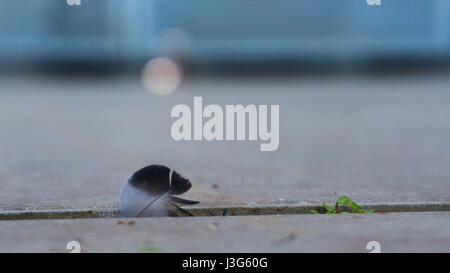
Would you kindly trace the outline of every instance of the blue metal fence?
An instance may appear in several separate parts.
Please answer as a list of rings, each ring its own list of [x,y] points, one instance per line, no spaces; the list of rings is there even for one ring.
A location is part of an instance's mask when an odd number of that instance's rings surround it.
[[[170,47],[171,51],[191,59],[232,58],[254,58],[259,59],[285,57],[336,58],[357,58],[375,55],[391,56],[401,54],[429,57],[450,56],[450,0],[382,0],[382,6],[370,6],[363,0],[196,0],[192,1],[178,0],[155,1],[143,0],[82,0],[82,6],[68,6],[65,0],[15,0],[2,2],[0,13],[0,60],[28,59],[139,60],[164,53],[164,47]],[[180,30],[188,41],[179,42],[176,37],[170,46],[160,39],[173,29]]]

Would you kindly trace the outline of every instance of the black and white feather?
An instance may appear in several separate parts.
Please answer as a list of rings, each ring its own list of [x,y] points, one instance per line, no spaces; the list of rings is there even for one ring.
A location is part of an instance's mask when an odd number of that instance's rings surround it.
[[[199,202],[189,200],[174,196],[182,194],[188,191],[192,185],[190,181],[180,175],[175,171],[163,165],[150,165],[137,171],[125,182],[120,191],[119,204],[119,215],[122,217],[137,217],[168,216],[186,216],[191,214],[174,203],[185,204],[196,204]]]

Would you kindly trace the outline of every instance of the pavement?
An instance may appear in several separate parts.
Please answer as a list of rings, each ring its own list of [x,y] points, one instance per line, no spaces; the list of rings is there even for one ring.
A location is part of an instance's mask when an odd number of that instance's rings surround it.
[[[0,221],[0,252],[69,252],[66,248],[68,241],[78,241],[82,252],[359,252],[368,253],[367,244],[372,241],[378,241],[382,252],[449,252],[450,240],[450,212],[429,212],[427,213],[399,213],[364,215],[299,215],[206,217],[176,218],[172,217],[125,219],[86,219],[54,220]]]
[[[361,203],[416,203],[431,202],[450,203],[450,92],[450,76],[435,76],[380,78],[211,78],[187,79],[174,94],[159,97],[147,93],[137,78],[121,77],[86,79],[0,76],[0,211],[27,210],[115,208],[122,183],[137,169],[150,164],[166,164],[191,180],[194,187],[182,197],[201,201],[201,206],[276,205],[303,205],[334,202],[342,193]],[[169,116],[175,104],[185,104],[193,108],[193,96],[203,96],[203,104],[244,104],[280,104],[280,146],[276,152],[260,152],[258,141],[174,141],[169,132],[174,119]],[[391,251],[438,250],[450,251],[448,213],[403,215],[405,223],[392,216],[315,216],[262,216],[261,221],[279,221],[309,225],[310,230],[342,229],[342,238],[349,238],[354,219],[361,221],[358,231],[373,224],[383,231],[375,233],[384,237]],[[59,235],[61,240],[42,244],[42,251],[60,250],[60,244],[79,228],[87,250],[96,251],[120,250],[133,251],[139,248],[138,242],[124,246],[114,243],[103,245],[87,242],[96,235],[87,235],[87,231],[112,225],[114,233],[126,228],[135,228],[145,238],[144,222],[156,226],[156,220],[140,218],[134,227],[118,227],[115,219],[31,221],[0,221],[0,230],[26,238],[38,234],[45,233],[39,240]],[[321,231],[282,250],[291,251],[348,251],[366,248],[361,241],[345,241],[336,237],[336,245],[326,247],[326,241],[318,243]],[[248,217],[219,221],[227,228],[236,229]],[[167,251],[190,251],[186,247],[168,246],[169,240],[155,241]],[[194,235],[197,223],[210,224],[213,218],[196,219],[186,221]],[[208,248],[199,244],[191,250],[225,250],[223,240]],[[179,219],[163,219],[166,229],[176,231]],[[38,231],[40,227],[65,226],[53,235]],[[20,252],[25,246],[0,243],[2,250],[13,249]],[[251,250],[254,245],[240,246],[229,250]],[[392,226],[392,234],[382,227],[383,220]],[[437,236],[427,241],[429,230],[435,230]],[[237,238],[248,236],[244,231],[237,231]],[[34,229],[18,229],[19,225],[24,227],[37,225]],[[429,217],[431,221],[421,221],[421,217]],[[38,245],[28,249],[39,251]],[[417,233],[408,234],[411,229]]]

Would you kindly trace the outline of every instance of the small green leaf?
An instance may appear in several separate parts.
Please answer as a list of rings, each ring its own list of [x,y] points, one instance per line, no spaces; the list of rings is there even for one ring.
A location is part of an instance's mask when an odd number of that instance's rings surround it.
[[[322,205],[326,210],[325,214],[347,214],[350,212],[342,211],[339,207],[339,205],[344,206],[350,206],[352,209],[352,213],[372,213],[375,211],[372,209],[364,210],[357,204],[351,199],[347,196],[343,195],[338,198],[338,199],[335,204],[335,206],[331,206],[324,203]],[[310,211],[315,214],[319,214],[317,211],[313,210]]]
[[[361,209],[359,205],[358,205],[354,202],[352,200],[351,206],[353,210],[357,211]]]
[[[343,206],[351,206],[353,214],[354,213],[361,213],[361,207],[357,204],[351,199],[348,196],[344,195],[338,199],[336,203]]]
[[[346,195],[342,195],[341,198],[340,196],[336,202],[341,205],[345,206],[352,205],[353,202],[354,204],[353,200],[352,200],[348,197]]]
[[[372,209],[368,209],[366,210],[361,210],[362,212],[360,213],[372,213],[375,211]]]

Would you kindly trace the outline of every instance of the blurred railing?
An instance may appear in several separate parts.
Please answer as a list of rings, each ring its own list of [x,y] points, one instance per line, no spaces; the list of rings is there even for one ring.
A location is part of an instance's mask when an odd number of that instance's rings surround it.
[[[365,0],[219,0],[198,0],[194,1],[176,0],[160,1],[138,0],[82,0],[82,6],[68,6],[64,0],[15,0],[2,2],[0,13],[0,61],[29,60],[80,60],[91,61],[114,60],[140,61],[156,55],[175,55],[194,60],[217,60],[231,58],[242,59],[311,58],[319,61],[325,58],[336,58],[355,59],[376,56],[450,57],[450,0],[382,0],[382,6],[368,6]]]

